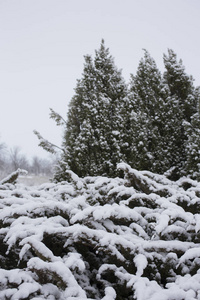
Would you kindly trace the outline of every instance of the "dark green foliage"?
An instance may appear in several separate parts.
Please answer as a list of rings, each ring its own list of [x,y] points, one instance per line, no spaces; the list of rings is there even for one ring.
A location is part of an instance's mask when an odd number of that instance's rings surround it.
[[[130,125],[130,139],[131,137],[130,155],[127,161],[133,166],[141,170],[146,169],[157,173],[162,174],[168,171],[168,176],[172,179],[177,179],[182,175],[189,174],[185,167],[188,144],[188,133],[186,133],[184,124],[187,122],[189,127],[194,117],[193,116],[197,111],[197,105],[199,98],[199,90],[194,88],[192,78],[187,75],[181,61],[178,62],[176,55],[172,50],[168,50],[168,56],[164,55],[165,72],[163,78],[155,63],[146,50],[144,53],[144,58],[140,61],[136,75],[131,78],[130,92],[129,97],[132,108],[129,115]],[[198,139],[196,134],[195,139]],[[196,169],[196,164],[193,168]]]
[[[182,113],[182,116],[185,121],[190,121],[193,114],[196,113],[197,107],[197,99],[198,95],[195,93],[195,89],[193,83],[193,78],[187,75],[184,67],[182,64],[182,60],[177,61],[177,56],[172,49],[168,49],[168,56],[164,54],[164,64],[166,70],[164,74],[164,79],[168,87],[170,92],[170,96],[175,96],[178,102],[179,106]]]
[[[117,70],[112,57],[102,41],[101,45],[99,50],[95,52],[95,56],[94,60],[89,56],[85,56],[85,62],[82,79],[78,81],[75,91],[76,92],[70,103],[66,128],[63,141],[63,147],[66,153],[62,155],[63,160],[69,168],[75,172],[80,176],[93,175],[108,175],[112,176],[116,174],[116,164],[122,159],[123,155],[121,148],[123,136],[123,115],[125,99],[127,92],[127,87],[121,75],[121,71]],[[60,171],[58,168],[55,179],[59,179]]]
[[[200,205],[200,184],[196,181],[186,178],[182,178],[175,182],[168,179],[164,176],[145,171],[137,171],[126,164],[122,163],[117,167],[125,174],[125,178],[90,177],[80,178],[71,171],[67,172],[68,182],[45,184],[39,187],[12,186],[12,190],[7,186],[1,191],[0,256],[0,299],[50,299],[54,300],[71,299],[109,300],[140,299],[164,299],[168,300],[181,299],[199,299],[199,281],[200,255],[199,251],[200,231],[198,210]]]
[[[193,178],[200,180],[200,119],[199,112],[197,112],[197,113],[193,115],[191,119],[191,123],[187,122],[184,122],[187,139],[186,150],[186,157],[185,168],[186,174],[188,174]]]
[[[192,77],[187,75],[184,67],[181,60],[179,61],[177,60],[177,56],[172,50],[168,50],[168,56],[164,54],[164,64],[166,70],[164,74],[164,83],[168,86],[169,90],[169,95],[173,101],[178,107],[178,114],[172,118],[176,121],[178,126],[175,127],[177,131],[175,138],[175,144],[173,144],[170,150],[172,153],[176,151],[176,156],[174,156],[174,162],[173,166],[176,166],[176,172],[178,176],[188,174],[188,168],[185,166],[187,158],[187,148],[189,147],[188,142],[188,133],[186,133],[186,128],[184,125],[186,121],[189,127],[195,113],[197,113],[197,106],[200,96],[199,89],[195,89],[193,82],[194,81]],[[196,170],[196,162],[193,166],[194,170]]]
[[[163,173],[173,166],[172,152],[170,147],[174,147],[173,152],[175,149],[175,145],[176,135],[178,135],[176,123],[178,111],[177,107],[173,100],[169,97],[167,87],[164,85],[161,74],[156,65],[155,61],[150,56],[146,50],[144,53],[144,58],[140,61],[136,75],[132,77],[130,88],[130,101],[132,104],[132,110],[130,114],[131,137],[132,139],[130,149],[131,154],[129,162],[132,165],[141,170],[145,169],[162,174]]]
[[[114,60],[102,39],[100,47],[95,53],[94,59],[86,54],[82,78],[76,82],[75,94],[70,101],[66,122],[58,113],[51,109],[50,117],[59,125],[64,126],[64,132],[62,149],[44,139],[36,130],[35,133],[40,141],[40,146],[53,154],[57,148],[63,150],[54,177],[55,182],[67,181],[66,170],[70,169],[81,177],[101,175],[114,177],[122,175],[116,169],[116,164],[123,161],[140,170],[148,170],[160,174],[166,174],[170,179],[177,180],[181,176],[188,175],[194,178],[200,178],[199,171],[200,156],[198,150],[200,144],[199,131],[199,114],[197,106],[200,100],[200,89],[194,87],[192,76],[187,75],[181,60],[177,61],[177,56],[171,48],[164,57],[165,70],[163,75],[159,70],[154,60],[146,50],[144,50],[144,57],[140,60],[136,75],[131,75],[129,89],[123,79],[121,73],[114,64]]]

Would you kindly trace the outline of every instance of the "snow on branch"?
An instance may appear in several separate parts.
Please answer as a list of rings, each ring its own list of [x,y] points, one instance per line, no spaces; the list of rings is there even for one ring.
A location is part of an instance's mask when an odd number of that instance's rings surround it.
[[[39,132],[35,130],[33,131],[36,136],[38,137],[39,141],[39,146],[41,147],[48,152],[53,153],[51,154],[56,154],[56,152],[57,154],[56,149],[58,149],[64,152],[64,149],[59,147],[59,146],[56,145],[43,138]]]
[[[21,175],[27,175],[28,172],[25,170],[18,168],[18,169],[10,174],[6,177],[0,181],[0,185],[7,184],[15,184],[20,174]]]
[[[56,112],[51,108],[50,109],[50,118],[54,119],[56,123],[58,126],[62,125],[66,125],[66,122],[62,116]]]
[[[200,183],[183,177],[174,183],[164,176],[145,171],[138,171],[125,164],[120,164],[119,168],[125,172],[125,178],[90,177],[80,178],[73,172],[67,171],[70,180],[64,182],[44,184],[38,187],[26,187],[17,184],[0,190],[0,270],[0,299],[25,299],[80,300],[85,299],[96,300],[113,300],[126,299],[147,300],[164,299],[168,300],[181,299],[199,299],[200,290],[199,286],[200,276],[200,219],[199,211],[200,203]]]

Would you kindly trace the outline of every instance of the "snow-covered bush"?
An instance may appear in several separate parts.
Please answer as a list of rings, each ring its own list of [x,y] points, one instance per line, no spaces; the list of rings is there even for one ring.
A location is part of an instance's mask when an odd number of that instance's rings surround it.
[[[59,183],[49,183],[36,187],[26,187],[20,184],[2,183],[0,189],[0,299],[5,300],[38,299],[61,300],[83,299],[120,300],[124,299],[155,300],[200,299],[200,216],[199,212],[200,204],[200,183],[186,178],[173,182],[163,176],[144,171],[137,171],[122,163],[118,167],[125,174],[124,178],[90,177],[80,178],[72,172],[68,171],[68,181]]]

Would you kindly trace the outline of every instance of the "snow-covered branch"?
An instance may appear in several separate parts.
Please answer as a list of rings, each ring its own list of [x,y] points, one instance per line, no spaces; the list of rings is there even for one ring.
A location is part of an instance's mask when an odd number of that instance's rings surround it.
[[[65,152],[64,149],[54,144],[43,138],[39,132],[35,130],[33,131],[34,133],[38,138],[40,142],[39,141],[39,146],[41,147],[48,152],[53,153],[51,154],[55,154],[57,153],[56,149],[58,149],[64,152]]]
[[[2,246],[0,250],[0,299],[50,299],[54,300],[73,299],[81,300],[85,299],[96,300],[140,299],[147,300],[164,299],[168,300],[181,299],[199,299],[200,239],[200,217],[198,212],[200,205],[200,183],[190,179],[182,178],[175,182],[171,181],[164,176],[159,175],[145,171],[138,171],[122,163],[119,168],[125,172],[125,178],[90,177],[80,178],[72,172],[68,170],[69,180],[65,182],[44,184],[37,187],[25,187],[21,184],[0,186],[0,241]]]

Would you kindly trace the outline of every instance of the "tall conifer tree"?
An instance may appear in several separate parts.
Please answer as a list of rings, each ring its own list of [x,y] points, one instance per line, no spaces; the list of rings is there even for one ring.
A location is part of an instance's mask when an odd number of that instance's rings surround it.
[[[147,51],[144,52],[144,58],[140,61],[136,75],[131,77],[130,98],[132,106],[132,111],[130,115],[131,132],[130,137],[132,137],[131,148],[131,153],[129,163],[134,167],[140,169],[146,169],[154,172],[161,173],[168,171],[172,179],[177,179],[182,175],[187,174],[185,165],[187,160],[191,160],[192,158],[188,151],[189,147],[188,143],[189,130],[191,123],[196,124],[197,116],[192,116],[198,111],[196,107],[199,95],[193,84],[193,79],[186,74],[181,59],[178,63],[176,55],[172,50],[168,50],[168,56],[164,54],[164,62],[166,70],[163,77],[159,71],[154,60],[152,59]],[[196,142],[192,144],[197,148],[196,143],[198,139],[192,135]],[[186,134],[185,127],[187,121],[187,132]],[[192,137],[190,137],[190,149]]]
[[[116,165],[122,158],[122,153],[121,148],[123,133],[123,118],[122,113],[127,92],[127,87],[121,74],[121,71],[115,66],[113,58],[106,47],[103,40],[99,50],[95,51],[95,56],[94,60],[89,56],[85,56],[85,61],[82,79],[77,82],[75,93],[70,103],[69,107],[67,123],[63,141],[63,147],[65,151],[55,177],[59,181],[64,174],[63,170],[68,167],[80,176],[93,175],[106,175],[113,176],[116,171]]]
[[[140,62],[135,76],[132,76],[130,91],[130,100],[132,104],[132,111],[130,116],[131,132],[132,143],[131,146],[131,155],[129,163],[134,167],[140,169],[140,170],[145,169],[160,173],[165,172],[170,166],[168,154],[167,131],[168,130],[167,117],[168,111],[166,106],[168,105],[167,98],[168,94],[163,82],[161,74],[157,67],[155,62],[145,49],[144,56]]]
[[[178,123],[177,132],[180,133],[176,135],[176,139],[175,143],[172,147],[171,151],[176,150],[176,155],[174,156],[174,160],[173,164],[176,168],[177,176],[186,175],[185,170],[185,164],[187,159],[187,155],[186,151],[188,139],[184,124],[187,122],[190,124],[193,116],[197,111],[198,94],[194,86],[192,77],[186,74],[185,69],[182,63],[182,60],[177,61],[177,56],[172,49],[168,49],[168,55],[164,55],[164,63],[166,71],[164,73],[164,79],[165,83],[168,87],[169,91],[169,95],[173,103],[178,106],[179,112],[177,116],[177,125]]]
[[[200,180],[200,88],[196,88],[196,98],[198,98],[197,108],[197,112],[191,117],[191,122],[186,122],[185,120],[184,126],[187,138],[186,145],[186,153],[185,170],[186,174],[190,176],[194,179]]]
[[[140,60],[136,75],[131,77],[129,92],[120,72],[114,64],[114,60],[102,40],[100,47],[95,53],[94,60],[90,55],[85,56],[85,60],[82,78],[78,80],[74,95],[69,106],[67,122],[58,114],[51,110],[51,118],[55,119],[57,125],[65,125],[62,149],[63,153],[55,175],[55,181],[66,180],[66,169],[70,169],[80,176],[95,175],[104,175],[112,177],[116,175],[116,164],[121,161],[125,161],[135,168],[142,170],[148,170],[161,174],[167,172],[171,179],[177,179],[181,176],[189,174],[194,178],[200,178],[200,153],[198,149],[200,145],[199,118],[199,110],[197,106],[200,100],[200,90],[194,87],[192,78],[186,74],[181,60],[177,62],[177,56],[172,50],[168,50],[168,55],[164,55],[165,71],[163,75],[159,71],[154,60],[145,49],[144,57]],[[59,147],[42,138],[40,134],[35,131],[40,141],[40,146],[52,153]]]
[[[185,67],[183,65],[182,60],[177,61],[177,56],[173,50],[168,49],[168,55],[164,55],[164,63],[166,71],[164,73],[164,78],[165,82],[169,88],[170,96],[175,96],[178,102],[179,107],[182,112],[182,116],[183,120],[187,121],[191,121],[191,117],[197,110],[197,99],[193,82],[194,82],[192,76],[187,75],[185,71]]]

